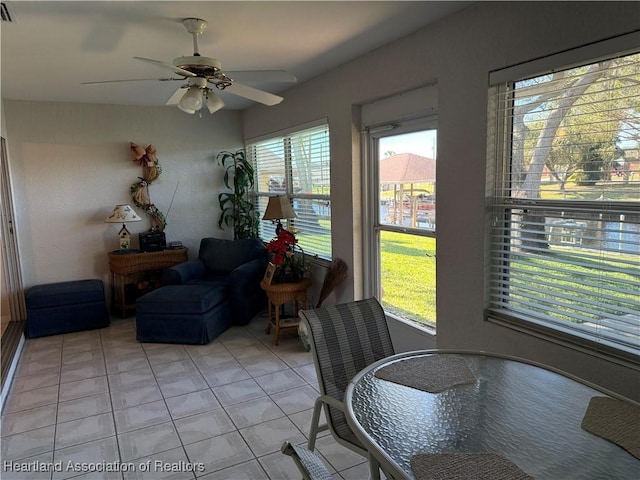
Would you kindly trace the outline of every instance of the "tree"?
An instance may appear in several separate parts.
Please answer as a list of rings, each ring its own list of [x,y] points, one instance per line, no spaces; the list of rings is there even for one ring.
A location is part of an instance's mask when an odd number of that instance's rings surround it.
[[[518,122],[514,122],[514,136],[526,138],[526,132],[516,132],[516,128],[526,127],[524,121],[524,112],[531,112],[550,102],[549,109],[538,134],[535,143],[527,168],[522,164],[517,166],[517,171],[522,172],[520,185],[516,185],[516,196],[528,198],[539,198],[540,192],[540,184],[544,167],[553,146],[553,141],[562,122],[573,105],[586,91],[596,81],[603,76],[605,69],[609,67],[610,61],[590,65],[587,69],[586,73],[578,77],[571,77],[564,74],[554,75],[551,82],[556,90],[555,82],[561,78],[566,80],[566,87],[558,97],[550,92],[546,92],[535,98],[522,109],[523,113],[514,113],[514,117],[522,115]],[[515,160],[525,162],[524,150]]]
[[[623,58],[595,63],[585,67],[563,71],[521,82],[516,89],[513,110],[512,143],[512,175],[514,196],[528,198],[540,198],[540,185],[545,165],[561,185],[577,172],[581,171],[586,180],[604,179],[602,175],[622,153],[616,144],[622,131],[628,139],[636,138],[640,131],[640,75],[637,64],[640,60],[640,53]]]
[[[569,132],[564,128],[560,128],[553,146],[545,165],[548,171],[558,183],[562,194],[566,195],[566,184],[569,180],[573,180],[580,186],[592,186],[600,180],[610,180],[610,171],[616,167],[615,160],[625,153],[617,146],[618,138],[613,132],[607,132],[598,140],[592,135],[587,139],[581,131]]]
[[[516,85],[513,104],[511,175],[511,195],[517,198],[539,199],[541,194],[541,184],[545,168],[558,183],[563,194],[568,181],[577,181],[583,185],[593,185],[597,182],[608,179],[609,172],[622,152],[615,144],[625,122],[633,122],[633,113],[640,109],[639,92],[640,79],[637,65],[638,54],[624,58],[605,61],[520,82]],[[543,210],[524,209],[520,218],[521,226],[521,246],[539,249],[548,248],[545,229],[546,215]]]

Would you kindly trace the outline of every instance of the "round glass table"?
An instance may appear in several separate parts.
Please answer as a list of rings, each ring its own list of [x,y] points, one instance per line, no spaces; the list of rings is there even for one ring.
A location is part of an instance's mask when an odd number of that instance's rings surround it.
[[[519,359],[490,354],[456,351],[425,351],[399,354],[374,363],[355,376],[344,395],[348,421],[354,432],[387,473],[397,479],[416,479],[410,459],[416,454],[489,453],[500,455],[537,480],[640,479],[640,461],[621,447],[581,428],[581,424],[592,397],[622,398],[563,373]],[[417,375],[427,379],[442,372],[429,371],[429,365],[437,355],[441,365],[464,362],[471,374],[471,380],[434,393],[399,384],[376,376],[377,371],[389,365],[411,359],[415,364],[424,363],[424,369]]]

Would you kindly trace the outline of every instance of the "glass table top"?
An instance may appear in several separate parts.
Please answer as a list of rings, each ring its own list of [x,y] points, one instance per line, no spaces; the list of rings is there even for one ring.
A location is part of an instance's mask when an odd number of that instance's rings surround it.
[[[415,353],[410,356],[398,355],[369,367],[354,378],[345,396],[351,427],[368,448],[389,460],[403,478],[415,478],[410,465],[410,456],[420,453],[473,453],[488,452],[502,455],[537,480],[633,479],[640,478],[640,461],[620,447],[581,428],[581,423],[591,398],[606,394],[561,374],[534,365],[496,356],[476,354],[436,353],[463,358],[476,377],[476,382],[450,388],[440,393],[429,393],[375,377],[375,371],[394,361],[421,356],[425,358],[432,354]]]

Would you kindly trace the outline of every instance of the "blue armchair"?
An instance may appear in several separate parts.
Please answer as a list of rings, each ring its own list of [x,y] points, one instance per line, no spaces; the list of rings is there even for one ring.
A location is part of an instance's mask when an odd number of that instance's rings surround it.
[[[226,240],[214,238],[202,238],[198,257],[165,270],[162,284],[167,285],[207,285],[213,288],[220,288],[226,290],[226,296],[229,302],[231,314],[231,325],[246,325],[266,304],[266,295],[259,285],[263,276],[268,262],[266,249],[260,240],[255,239],[237,240]]]
[[[140,297],[136,303],[137,340],[144,342],[155,342],[207,344],[231,325],[246,325],[266,304],[266,296],[260,285],[267,263],[267,252],[260,240],[225,240],[205,237],[201,242],[198,257],[165,270],[163,274],[163,286]]]

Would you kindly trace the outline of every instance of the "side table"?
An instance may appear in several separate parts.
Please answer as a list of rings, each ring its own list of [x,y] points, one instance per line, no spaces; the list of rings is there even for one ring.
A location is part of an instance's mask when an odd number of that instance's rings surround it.
[[[263,280],[260,285],[262,289],[266,292],[268,300],[268,324],[265,333],[269,335],[272,325],[276,328],[273,341],[274,345],[278,345],[280,330],[298,328],[299,320],[297,313],[300,308],[307,309],[307,290],[311,284],[311,279],[303,279],[302,281],[294,283],[266,284]],[[281,317],[281,306],[290,301],[294,302],[294,317]]]
[[[134,284],[141,273],[165,269],[188,260],[188,248],[179,248],[153,252],[128,251],[124,252],[117,250],[108,253],[109,261],[112,309],[118,312],[122,318],[126,318],[128,312],[135,313],[135,299],[128,299],[125,294],[125,286]]]

